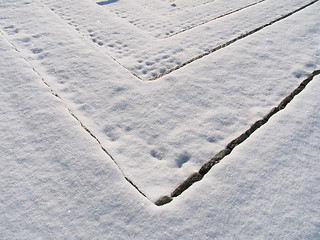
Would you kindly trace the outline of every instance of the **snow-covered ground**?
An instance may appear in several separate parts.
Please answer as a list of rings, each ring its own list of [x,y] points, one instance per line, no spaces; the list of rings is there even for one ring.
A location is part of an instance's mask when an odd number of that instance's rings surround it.
[[[158,208],[152,202],[165,195],[169,195],[177,186],[227,145],[278,104],[315,70],[320,69],[320,4],[316,1],[228,1],[129,1],[123,0],[113,1],[37,0],[33,1],[5,0],[0,5],[1,16],[0,121],[1,140],[0,183],[0,239],[258,239],[320,239],[320,147],[319,75],[283,110],[274,115],[267,123],[236,148],[197,183],[167,205]],[[146,197],[131,185],[136,186]]]

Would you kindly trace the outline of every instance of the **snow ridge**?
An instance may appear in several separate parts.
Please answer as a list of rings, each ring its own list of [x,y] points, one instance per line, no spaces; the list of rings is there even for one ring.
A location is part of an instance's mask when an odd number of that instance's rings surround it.
[[[178,196],[190,187],[194,183],[200,181],[204,176],[204,175],[208,173],[212,167],[221,161],[224,157],[228,155],[232,152],[234,148],[249,138],[252,133],[253,133],[259,128],[268,122],[269,119],[274,115],[285,108],[293,99],[296,96],[302,92],[308,84],[312,81],[314,77],[320,74],[320,68],[312,72],[306,79],[302,81],[300,85],[281,101],[277,107],[272,108],[272,110],[261,119],[257,121],[246,131],[238,137],[233,140],[222,150],[217,154],[209,161],[202,166],[199,171],[194,173],[183,182],[168,196],[164,196],[155,202],[156,205],[159,206],[166,204],[172,201],[176,197]]]
[[[130,180],[113,157],[102,145],[100,141],[83,123],[71,110],[71,109],[67,107],[68,106],[64,103],[66,109],[69,113],[81,126],[99,145],[103,152],[107,154],[112,160],[118,168],[122,174],[125,180],[131,184],[138,192],[148,199],[148,197]],[[7,39],[2,31],[0,31],[1,34],[13,48],[16,52],[18,52],[21,56],[28,64],[36,74],[40,77],[42,81],[49,89],[52,95],[56,97],[63,102],[64,102],[63,98],[56,92],[44,78],[35,68],[27,58],[23,56],[23,55],[13,43]]]
[[[232,44],[261,30],[292,15],[314,4],[320,0],[315,0],[301,7],[282,16],[268,23],[258,27],[250,31],[235,38],[224,43],[193,58],[162,73],[149,79],[149,81],[155,80],[160,78],[168,74],[185,66],[193,62],[202,58],[203,57],[215,52]]]
[[[226,13],[219,16],[206,21],[202,22],[198,24],[187,28],[177,32],[171,34],[163,38],[168,38],[181,33],[197,27],[207,23],[215,20],[226,16],[237,12],[250,7],[263,2],[267,0],[261,0],[247,5],[243,7],[236,9]]]
[[[178,196],[195,182],[201,180],[204,175],[217,163],[232,151],[234,147],[238,145],[248,138],[255,130],[264,124],[274,114],[283,108],[278,109],[274,109],[265,117],[254,124],[243,134],[229,143],[226,148],[221,151],[216,155],[210,161],[206,163],[202,167],[198,172],[194,173],[168,196],[162,198],[162,202],[169,202],[173,198]],[[128,177],[132,178],[130,174],[125,168],[121,169],[118,164],[122,164],[120,160],[115,161],[113,157],[103,146],[104,143],[103,138],[100,138],[99,133],[97,134],[94,129],[89,130],[88,128],[90,125],[83,120],[79,121],[78,116],[81,120],[80,115],[76,116],[70,109],[66,107],[71,116],[77,120],[81,126],[90,136],[96,140],[102,149],[113,161],[115,163],[125,179],[144,196],[148,193],[139,183],[134,180],[134,184]],[[62,97],[61,97],[51,89],[51,86],[45,82],[49,79],[44,80],[40,73],[44,73],[34,69],[32,59],[30,60],[24,58],[29,64],[34,71],[40,76],[42,80],[51,91],[53,95],[57,97],[63,101]],[[169,189],[169,191],[174,188],[176,184],[182,181],[193,172],[197,170],[199,166],[193,169],[187,174],[183,177],[167,190],[161,193],[154,199],[152,199],[152,202],[156,202],[157,205],[161,205],[158,201],[154,201],[160,196],[164,195]],[[285,15],[280,18],[284,18],[308,6],[319,1],[316,0]],[[283,100],[279,106],[285,107],[287,103],[291,101],[287,101],[285,97],[285,101]],[[39,53],[41,49],[35,48],[30,50],[35,54]],[[251,119],[250,121],[246,121],[246,128],[241,130],[241,132],[247,128],[252,121]],[[217,149],[223,148],[231,139],[228,140]],[[279,20],[274,20],[265,25],[266,26],[270,25]],[[268,109],[275,105],[277,101],[268,107]],[[205,159],[209,159],[214,154],[211,154]],[[161,182],[161,177],[155,179]],[[249,30],[251,34],[256,30]],[[6,35],[9,40],[11,35]],[[19,52],[16,47],[12,44],[15,49]],[[68,98],[64,97],[66,103]],[[19,54],[25,54],[23,51]],[[294,96],[298,93],[294,93],[293,96]],[[156,154],[151,153],[152,156]],[[122,171],[125,170],[126,174]],[[282,95],[283,98],[286,95]],[[116,155],[111,152],[114,156]],[[12,26],[11,24],[8,28]],[[86,126],[83,124],[85,122]],[[238,132],[236,136],[240,133]],[[258,27],[259,29],[262,27]],[[204,162],[200,163],[203,164]]]

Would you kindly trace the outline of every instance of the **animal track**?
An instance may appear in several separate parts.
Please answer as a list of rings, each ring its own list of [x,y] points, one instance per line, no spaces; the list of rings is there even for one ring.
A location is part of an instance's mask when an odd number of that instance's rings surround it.
[[[132,28],[125,24],[118,29],[121,34],[117,33],[113,30],[113,34],[105,34],[110,30],[107,25],[101,24],[103,17],[97,22],[94,16],[87,23],[84,16],[77,13],[73,13],[72,7],[66,9],[55,7],[55,9],[68,12],[60,15],[66,21],[73,21],[74,26],[77,25],[78,30],[81,35],[90,39],[95,39],[96,45],[100,48],[94,48],[97,52],[104,51],[118,61],[133,73],[141,76],[141,73],[145,75],[144,81],[152,78],[156,79],[160,76],[170,73],[188,64],[229,45],[287,17],[307,6],[308,5],[298,8],[291,6],[295,10],[288,13],[279,18],[274,18],[274,16],[264,24],[248,25],[244,28],[236,31],[232,27],[232,32],[236,32],[235,37],[228,41],[222,39],[220,44],[215,41],[214,35],[210,30],[214,29],[211,25],[204,34],[213,34],[199,37],[197,33],[197,28],[182,33],[174,37],[160,40],[149,37],[145,34],[137,35],[137,39],[133,39],[129,32]],[[108,138],[114,144],[125,131],[130,135],[135,133],[137,126],[132,126],[129,124],[122,126],[116,126],[111,124],[101,128],[103,132]],[[155,143],[155,136],[152,136],[147,140],[148,144],[147,155],[155,158],[154,161],[164,159],[162,151],[156,147],[151,145]],[[177,168],[183,168],[185,163],[187,166],[192,160],[191,153],[181,151],[173,160],[173,165]],[[184,186],[188,186],[193,180],[198,181],[203,175],[207,168],[196,174],[190,177]],[[119,112],[128,110],[128,105],[119,102],[112,105],[113,109]],[[205,142],[209,142],[211,146],[215,143],[216,139],[209,134],[202,137]],[[247,134],[241,136],[235,141],[230,143],[227,148],[229,149],[243,140]],[[45,54],[41,48],[28,48],[35,54]],[[196,42],[188,43],[195,36],[200,39],[198,45],[194,48],[191,47]],[[79,87],[74,83],[70,83],[69,89]],[[239,36],[240,30],[244,31],[248,28],[250,31]],[[169,199],[179,194],[180,190],[167,198]],[[301,71],[297,71],[296,76],[302,77]],[[82,102],[81,108],[90,108]],[[16,27],[8,28],[8,33],[13,29]],[[80,19],[73,19],[75,14]],[[228,121],[224,124],[227,126],[231,121]],[[231,32],[227,37],[234,36]],[[257,19],[257,16],[252,16],[252,19]],[[110,24],[112,27],[112,18],[110,18]],[[224,149],[226,155],[229,150]],[[306,67],[312,67],[308,63]],[[175,78],[169,78],[164,80],[170,80]],[[160,164],[166,164],[164,160]],[[273,13],[271,14],[279,14],[280,12]],[[60,76],[61,74],[51,73]],[[123,35],[123,33],[128,33],[128,35]],[[104,44],[99,46],[99,42]],[[125,53],[127,48],[129,53]],[[260,121],[255,125],[260,125]],[[247,23],[241,22],[240,25]],[[67,86],[64,90],[68,91]],[[252,26],[258,26],[253,29]],[[100,14],[98,9],[97,15]],[[225,122],[221,121],[222,125]],[[100,6],[95,7],[100,8]]]
[[[190,186],[199,181],[207,174],[214,165],[218,164],[221,160],[232,152],[234,148],[243,142],[247,139],[258,129],[268,122],[269,119],[280,111],[286,108],[286,107],[292,100],[296,96],[302,92],[308,84],[312,81],[314,77],[320,74],[320,69],[314,71],[305,79],[301,82],[299,86],[286,97],[275,107],[261,119],[252,124],[249,129],[233,140],[222,150],[218,153],[209,161],[204,164],[199,170],[199,171],[194,173],[183,182],[172,192],[170,196],[164,196],[158,199],[155,204],[159,206],[166,204],[172,201],[173,199],[181,194],[190,187]],[[188,155],[184,154],[179,157],[177,164],[181,167],[182,164],[189,160]]]
[[[39,48],[35,48],[31,49],[31,50],[33,54],[38,54],[42,52],[43,50]]]
[[[178,168],[181,168],[183,164],[184,164],[189,161],[191,157],[190,154],[186,153],[181,154],[177,159],[176,162]]]
[[[171,8],[164,7],[162,12],[150,7],[149,4],[138,1],[130,1],[130,7],[126,6],[129,4],[125,1],[116,4],[104,7],[114,13],[119,17],[128,20],[128,22],[141,29],[148,32],[153,36],[159,38],[164,38],[185,31],[189,29],[203,24],[232,13],[236,12],[264,1],[266,0],[257,0],[253,2],[248,0],[237,3],[235,6],[235,3],[229,4],[227,2],[222,5],[216,5],[214,1],[196,1],[191,4],[188,2],[179,2],[179,8],[177,8],[177,3],[171,4]],[[141,14],[137,15],[138,10]],[[173,5],[176,8],[172,8]],[[158,6],[162,4],[158,4]]]
[[[150,14],[150,9],[144,8],[153,2],[139,1],[119,1],[103,5],[88,5],[88,3],[81,3],[86,10],[86,16],[81,12],[77,12],[80,8],[65,7],[53,0],[40,0],[83,35],[89,38],[103,51],[128,70],[135,76],[143,80],[155,80],[231,44],[285,18],[282,9],[285,5],[288,14],[300,8],[288,1],[275,1],[266,8],[263,4],[264,0],[234,2],[217,5],[214,1],[195,1],[190,6],[190,2],[177,1],[174,13],[166,10],[168,14],[162,14],[156,10]],[[126,24],[120,25],[116,18],[121,17],[128,23],[139,29],[132,34],[132,28]],[[221,19],[229,25],[222,32],[219,27]],[[104,17],[108,11],[116,14],[114,19]],[[158,3],[164,10],[170,5],[166,4]],[[113,26],[119,24],[119,28],[116,32]],[[154,37],[146,37],[146,33],[150,35]],[[242,16],[242,11],[248,13]],[[252,8],[253,14],[249,14]],[[149,11],[147,15],[144,11]],[[261,14],[265,17],[260,18]],[[136,62],[141,63],[137,66]],[[192,6],[192,12],[189,11]],[[176,37],[182,35],[184,37]]]

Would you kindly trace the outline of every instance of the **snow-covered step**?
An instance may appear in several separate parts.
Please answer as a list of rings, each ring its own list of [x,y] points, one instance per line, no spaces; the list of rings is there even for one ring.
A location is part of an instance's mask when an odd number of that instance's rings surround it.
[[[249,126],[264,115],[299,84],[303,77],[319,66],[319,30],[319,4],[317,3],[267,28],[229,46],[194,62],[155,81],[147,82],[138,79],[115,61],[103,50],[68,24],[45,5],[36,0],[27,4],[13,1],[8,3],[2,13],[6,17],[1,19],[2,30],[7,38],[45,79],[54,90],[60,95],[67,106],[110,154],[130,180],[153,201],[170,192],[181,182],[193,172],[197,170],[215,154],[224,148],[226,144],[246,130]],[[87,11],[79,5],[78,13]],[[131,32],[132,36],[140,37],[138,33]],[[110,15],[110,21],[117,21]],[[168,39],[176,39],[180,34]],[[17,14],[24,18],[16,18]],[[193,30],[200,31],[200,27]]]

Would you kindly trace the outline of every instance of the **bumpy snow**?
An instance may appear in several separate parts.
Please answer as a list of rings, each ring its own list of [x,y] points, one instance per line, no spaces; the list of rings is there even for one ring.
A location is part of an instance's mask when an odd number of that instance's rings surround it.
[[[40,0],[28,1],[11,0],[0,2],[1,19],[0,120],[1,143],[0,178],[0,239],[237,239],[320,239],[319,192],[320,120],[319,75],[286,108],[278,113],[210,171],[203,179],[167,205],[158,208],[152,203],[170,192],[230,142],[276,106],[312,72],[320,68],[320,22],[318,1],[218,1],[199,0],[153,1],[114,0],[110,1]]]

